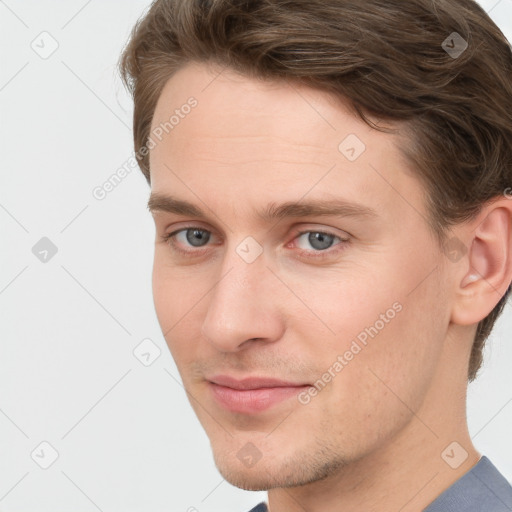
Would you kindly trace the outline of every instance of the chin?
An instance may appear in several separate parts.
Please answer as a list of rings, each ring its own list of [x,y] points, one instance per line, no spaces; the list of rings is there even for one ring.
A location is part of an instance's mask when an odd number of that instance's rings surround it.
[[[255,491],[265,491],[275,487],[279,487],[286,478],[280,470],[274,466],[278,462],[274,457],[270,461],[268,457],[263,457],[251,466],[246,465],[240,460],[236,453],[229,450],[214,450],[213,452],[215,465],[224,479],[234,486],[244,490]]]
[[[249,475],[245,475],[239,474],[235,475],[231,474],[229,475],[225,475],[221,473],[224,478],[232,485],[238,488],[249,491],[267,491],[273,488],[280,487],[280,486],[272,483],[268,477],[266,478],[262,476],[256,477]]]
[[[289,482],[281,475],[276,479],[265,467],[255,468],[241,468],[235,465],[227,467],[216,463],[216,466],[223,478],[232,485],[241,489],[251,491],[267,491],[274,488],[289,486]]]
[[[330,459],[325,452],[321,451],[309,455],[301,454],[295,454],[293,459],[281,460],[274,457],[264,457],[252,467],[246,467],[235,456],[233,460],[233,454],[226,455],[225,452],[214,455],[215,464],[218,470],[225,480],[236,487],[250,491],[267,491],[274,488],[291,488],[305,485],[325,479],[333,475],[346,465],[345,461]]]

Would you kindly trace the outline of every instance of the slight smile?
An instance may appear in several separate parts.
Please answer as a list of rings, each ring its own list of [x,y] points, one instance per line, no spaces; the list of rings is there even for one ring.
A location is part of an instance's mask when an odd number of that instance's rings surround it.
[[[288,382],[276,379],[260,377],[251,377],[240,380],[224,375],[219,375],[208,379],[208,385],[214,398],[219,405],[232,412],[249,414],[261,412],[286,400],[295,396],[304,389],[310,386],[310,384]]]

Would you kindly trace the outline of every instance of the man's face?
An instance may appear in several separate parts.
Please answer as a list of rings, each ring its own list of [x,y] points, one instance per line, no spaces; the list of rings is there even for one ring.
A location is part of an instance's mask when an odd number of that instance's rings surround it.
[[[153,288],[157,316],[193,408],[210,439],[216,464],[222,475],[234,485],[253,490],[304,484],[328,477],[343,467],[386,446],[410,423],[434,384],[450,317],[444,258],[427,226],[424,189],[400,158],[398,136],[372,130],[341,104],[334,103],[325,93],[281,82],[263,83],[224,70],[222,74],[196,63],[183,68],[166,85],[159,100],[152,123],[153,130],[179,111],[168,134],[150,151],[151,193],[192,203],[204,216],[155,210],[156,236]],[[208,382],[218,375],[273,378],[306,386],[278,391],[230,391]],[[331,215],[309,214],[296,208],[285,216],[264,218],[270,204],[275,210],[284,203],[332,205],[337,200],[353,205]],[[192,108],[182,108],[192,96],[198,103]],[[163,236],[179,230],[170,243]]]

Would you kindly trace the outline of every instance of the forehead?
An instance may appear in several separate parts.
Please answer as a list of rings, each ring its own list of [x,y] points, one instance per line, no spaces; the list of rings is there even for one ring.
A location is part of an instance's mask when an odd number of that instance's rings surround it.
[[[298,199],[306,194],[319,198],[324,194],[332,197],[335,192],[347,199],[357,199],[378,209],[399,211],[401,207],[412,208],[400,199],[400,195],[418,194],[417,200],[421,203],[421,188],[398,150],[402,140],[399,136],[373,130],[352,112],[347,104],[323,92],[284,81],[262,81],[203,64],[193,63],[183,68],[168,81],[161,94],[153,117],[152,132],[160,128],[160,138],[150,152],[152,192],[180,191],[183,198],[194,199],[194,193],[208,194],[214,203],[217,194],[234,199],[244,197],[251,203],[264,198],[269,201],[277,200],[285,194],[287,200]],[[184,107],[192,101],[194,108]]]
[[[195,135],[207,137],[213,135],[218,139],[237,136],[239,140],[252,137],[251,145],[258,143],[254,139],[265,134],[273,138],[276,145],[283,142],[301,145],[294,151],[307,152],[319,146],[332,147],[334,142],[339,141],[350,126],[362,140],[372,138],[373,147],[389,143],[390,138],[374,130],[354,115],[346,102],[324,92],[282,79],[265,81],[236,73],[232,70],[194,62],[190,63],[175,74],[166,84],[159,98],[152,121],[152,128],[165,127],[173,113],[180,113],[190,99],[194,99],[198,104],[190,113],[180,117],[177,124],[170,129],[176,144],[186,142],[186,130],[191,124]]]

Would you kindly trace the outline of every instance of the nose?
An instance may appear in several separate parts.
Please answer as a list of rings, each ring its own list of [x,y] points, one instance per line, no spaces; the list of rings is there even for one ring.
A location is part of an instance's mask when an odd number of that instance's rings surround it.
[[[284,330],[284,323],[282,307],[283,301],[279,305],[279,281],[267,267],[263,253],[253,262],[247,263],[233,249],[225,257],[219,278],[209,296],[207,312],[202,325],[202,333],[217,350],[224,352],[236,352],[244,349],[250,345],[252,340],[271,342],[281,338]]]

